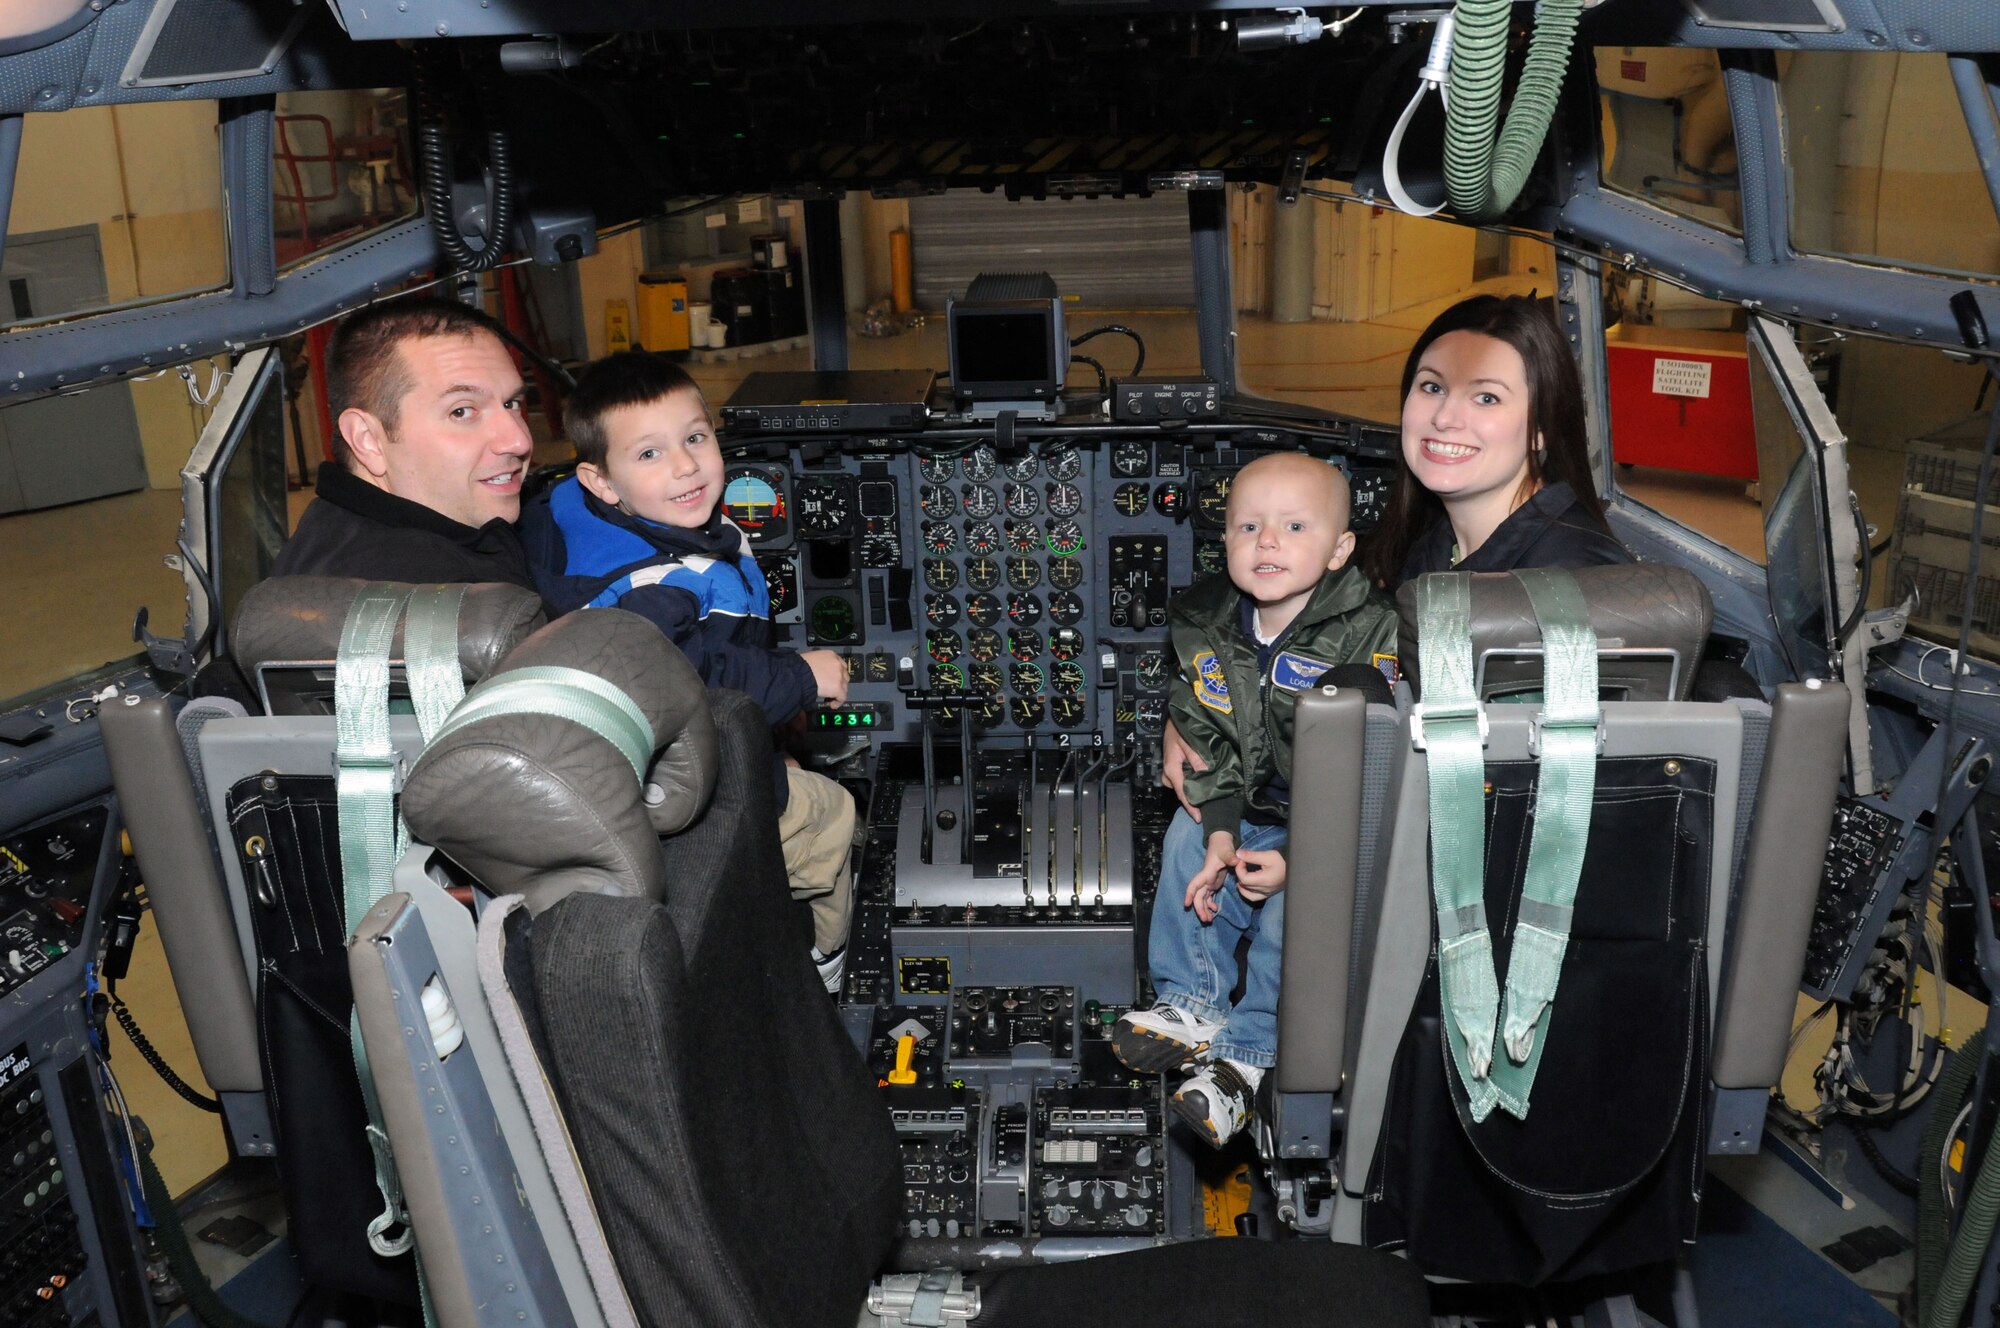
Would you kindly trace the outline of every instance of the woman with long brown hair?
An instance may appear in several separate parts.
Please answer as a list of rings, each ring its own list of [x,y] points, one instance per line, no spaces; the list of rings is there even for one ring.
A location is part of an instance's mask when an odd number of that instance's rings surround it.
[[[1495,573],[1521,567],[1580,566],[1631,561],[1631,555],[1611,536],[1589,467],[1579,369],[1546,305],[1530,298],[1479,296],[1454,305],[1435,318],[1410,350],[1402,378],[1402,467],[1383,516],[1365,542],[1362,564],[1373,580],[1390,590],[1417,575],[1449,569]]]

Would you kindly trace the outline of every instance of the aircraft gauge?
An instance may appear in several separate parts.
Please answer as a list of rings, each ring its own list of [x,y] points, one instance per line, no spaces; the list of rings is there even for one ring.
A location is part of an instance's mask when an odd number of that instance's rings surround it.
[[[1233,482],[1235,472],[1225,471],[1197,472],[1194,487],[1195,518],[1198,524],[1212,530],[1222,530],[1226,522],[1226,504]]]
[[[1118,485],[1113,495],[1113,506],[1119,513],[1128,518],[1137,518],[1146,512],[1149,501],[1149,486],[1142,482],[1129,482]]]
[[[1048,569],[1048,579],[1058,589],[1075,589],[1081,585],[1085,576],[1085,570],[1080,560],[1072,558],[1060,558],[1052,562]]]
[[[1044,700],[1038,696],[1031,697],[1015,697],[1009,708],[1010,717],[1017,726],[1024,729],[1030,729],[1040,724],[1044,710]]]
[[[1000,601],[990,594],[975,594],[968,599],[965,608],[967,617],[978,626],[991,627],[999,621],[1002,611]]]
[[[724,508],[730,520],[743,530],[750,544],[770,543],[783,539],[790,531],[789,510],[785,495],[789,480],[783,472],[767,467],[735,467],[728,469],[723,498]]]
[[[954,473],[954,465],[951,457],[925,456],[920,460],[920,472],[924,480],[933,484],[944,484],[950,481]]]
[[[1023,518],[1032,517],[1038,513],[1040,506],[1040,497],[1034,489],[1025,484],[1014,483],[1006,486],[1005,505],[1007,511],[1011,516]]]
[[[961,458],[961,469],[965,478],[975,483],[983,483],[993,475],[996,464],[996,456],[992,447],[982,443]]]
[[[991,518],[998,511],[999,499],[990,487],[968,485],[961,488],[963,507],[966,516],[977,519]]]
[[[925,597],[925,612],[927,621],[936,627],[947,627],[957,622],[960,612],[959,604],[950,594],[930,594]]]
[[[1166,483],[1158,486],[1153,495],[1153,506],[1160,515],[1178,521],[1185,518],[1188,506],[1188,493],[1185,486],[1177,483]],[[1216,520],[1219,526],[1222,519],[1221,510],[1217,509]],[[1226,504],[1226,489],[1224,500]]]
[[[992,522],[981,520],[970,524],[966,531],[965,539],[968,549],[977,555],[988,555],[998,550],[1000,543],[1000,537]]]
[[[850,487],[844,479],[814,479],[801,482],[794,491],[797,527],[802,534],[816,538],[832,537],[850,533],[853,520],[853,501]]]
[[[975,627],[967,633],[967,653],[976,662],[989,662],[997,658],[1003,647],[1002,637],[995,629],[984,627]]]
[[[1074,446],[1064,446],[1044,451],[1044,465],[1049,476],[1055,480],[1065,482],[1075,480],[1081,473],[1083,465],[1082,457]]]
[[[1000,570],[998,562],[991,557],[981,556],[969,560],[966,564],[965,569],[967,583],[973,590],[986,591],[994,589],[1000,582]]]
[[[1057,661],[1049,671],[1050,686],[1063,697],[1074,697],[1080,695],[1086,686],[1087,681],[1082,665],[1073,661]]]
[[[1038,665],[1031,663],[1015,663],[1009,671],[1009,680],[1013,691],[1018,695],[1038,695],[1043,691],[1046,681],[1043,671]]]
[[[923,564],[923,575],[926,586],[933,591],[946,592],[956,589],[959,579],[958,565],[947,558],[938,557],[925,560]]]
[[[1115,474],[1130,478],[1140,478],[1150,475],[1152,468],[1152,448],[1148,442],[1140,439],[1128,439],[1117,442],[1112,448],[1110,455],[1110,467]]]
[[[1004,468],[1009,478],[1017,482],[1024,483],[1034,478],[1039,471],[1039,464],[1034,454],[1027,454],[1009,461]]]
[[[1025,554],[1038,552],[1045,547],[1045,538],[1041,530],[1032,521],[1008,519],[1005,523],[1006,540],[1009,548],[1017,553]]]
[[[1066,518],[1051,522],[1047,539],[1047,546],[1051,552],[1061,557],[1072,557],[1084,548],[1084,538],[1081,526],[1076,520]]]
[[[1039,584],[1042,576],[1040,563],[1034,557],[1017,555],[1008,557],[1006,561],[1006,571],[1008,583],[1012,588],[1019,590],[1031,590]]]
[[[957,545],[957,534],[955,528],[946,522],[924,522],[922,528],[921,536],[924,547],[933,554],[942,555],[952,552]]]
[[[1078,486],[1070,483],[1060,483],[1047,486],[1047,505],[1050,512],[1057,516],[1072,516],[1081,510],[1083,503],[1083,496]]]
[[[1083,615],[1085,607],[1081,598],[1074,591],[1056,591],[1050,596],[1048,606],[1051,618],[1060,624],[1069,625],[1076,623]]]
[[[1062,627],[1051,631],[1049,641],[1049,653],[1059,661],[1073,660],[1081,654],[1083,647],[1083,639],[1081,633],[1074,628]]]
[[[1016,592],[1010,592],[1007,597],[1007,615],[1010,621],[1017,626],[1032,626],[1041,620],[1043,611],[1041,603],[1034,595]]]
[[[920,507],[925,515],[935,520],[944,520],[956,514],[957,503],[949,490],[939,486],[923,485],[920,491]]]
[[[1007,637],[1008,650],[1013,659],[1023,662],[1030,662],[1042,653],[1042,639],[1039,632],[1031,628],[1016,628],[1008,632]]]
[[[926,650],[932,660],[940,664],[949,664],[957,661],[962,649],[962,642],[954,631],[933,628],[925,633]]]
[[[1059,727],[1068,728],[1074,727],[1086,717],[1086,705],[1080,697],[1068,696],[1057,696],[1051,706],[1051,715],[1054,721]]]

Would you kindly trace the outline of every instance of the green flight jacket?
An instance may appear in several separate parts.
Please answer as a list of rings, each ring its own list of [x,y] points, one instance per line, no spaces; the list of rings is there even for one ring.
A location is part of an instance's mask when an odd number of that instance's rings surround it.
[[[1281,771],[1289,780],[1296,697],[1333,666],[1393,662],[1397,646],[1397,614],[1393,603],[1375,590],[1358,567],[1351,564],[1323,578],[1295,619],[1272,645],[1270,671],[1259,674],[1257,642],[1238,625],[1242,594],[1224,573],[1208,576],[1175,598],[1169,607],[1169,625],[1182,683],[1169,700],[1172,719],[1182,738],[1210,764],[1206,772],[1189,771],[1184,785],[1187,800],[1201,809],[1203,830],[1226,830],[1234,837],[1247,809],[1286,819],[1288,810],[1261,794],[1265,784]]]

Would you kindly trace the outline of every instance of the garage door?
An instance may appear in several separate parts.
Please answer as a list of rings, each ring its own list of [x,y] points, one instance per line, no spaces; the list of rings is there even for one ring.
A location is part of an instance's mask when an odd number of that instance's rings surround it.
[[[910,200],[915,296],[920,307],[942,312],[948,294],[962,294],[978,273],[1047,271],[1065,296],[1098,310],[1180,309],[1193,307],[1193,289],[1186,196],[1168,193],[1145,199],[1085,199],[1011,202],[1001,194],[956,191],[940,196]]]

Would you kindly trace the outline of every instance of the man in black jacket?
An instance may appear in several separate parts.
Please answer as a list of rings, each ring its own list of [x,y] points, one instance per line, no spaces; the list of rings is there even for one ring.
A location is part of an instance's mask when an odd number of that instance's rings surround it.
[[[329,349],[326,391],[336,425],[335,462],[320,467],[315,496],[273,568],[273,575],[326,575],[420,583],[506,582],[532,589],[535,585],[514,525],[533,444],[523,413],[523,379],[490,318],[456,302],[422,298],[387,302],[352,315],[337,329]]]

